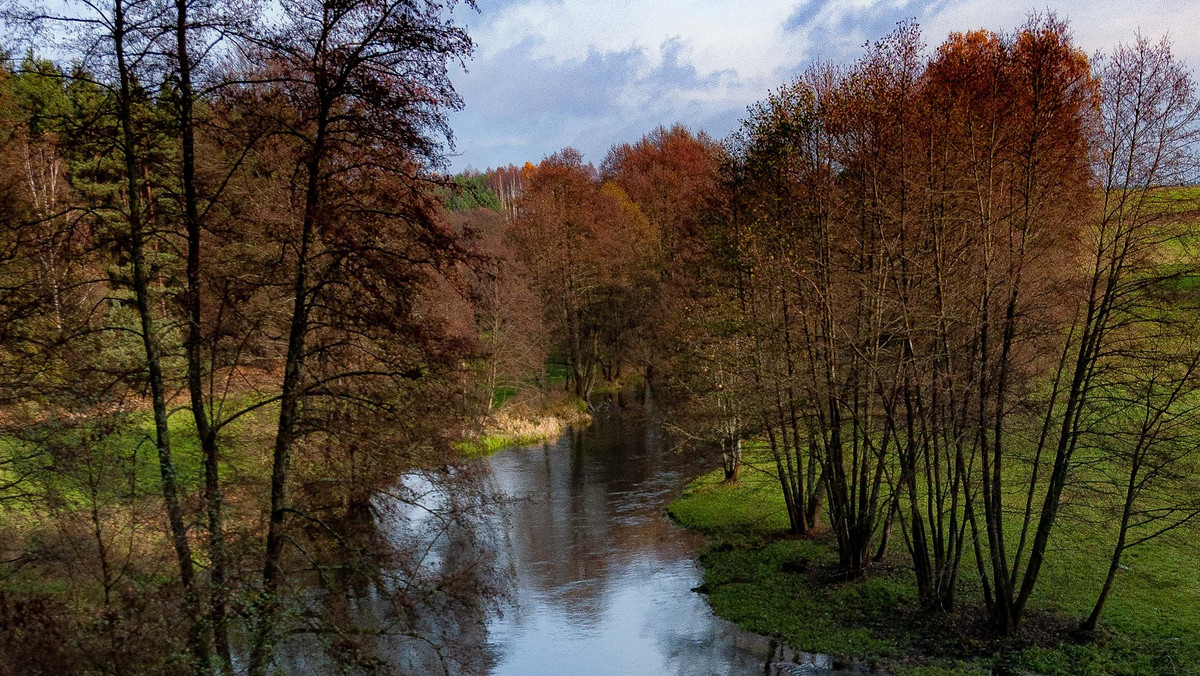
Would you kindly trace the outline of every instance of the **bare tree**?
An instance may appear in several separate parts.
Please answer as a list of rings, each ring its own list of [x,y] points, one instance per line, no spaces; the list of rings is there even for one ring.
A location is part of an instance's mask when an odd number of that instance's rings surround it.
[[[288,240],[292,310],[288,324],[274,456],[262,594],[249,665],[250,674],[266,673],[274,634],[289,498],[290,458],[300,430],[302,397],[308,393],[359,375],[387,379],[420,378],[420,368],[386,359],[367,344],[356,351],[353,338],[366,328],[345,290],[347,281],[357,279],[365,301],[377,295],[399,312],[393,322],[410,316],[413,267],[432,264],[452,253],[448,231],[433,218],[433,195],[422,196],[418,175],[424,164],[438,159],[438,135],[448,135],[443,110],[460,105],[446,73],[448,64],[469,54],[472,44],[463,30],[443,18],[456,2],[397,1],[380,4],[366,1],[332,4],[299,0],[284,3],[282,20],[246,36],[247,55],[264,69],[247,79],[265,86],[268,97],[264,102],[295,152],[298,216],[293,239]],[[329,361],[345,348],[360,366],[325,374],[325,379],[308,379],[311,360]],[[315,327],[321,327],[328,340],[313,341]],[[387,332],[392,320],[371,330]],[[343,305],[332,309],[333,292]]]

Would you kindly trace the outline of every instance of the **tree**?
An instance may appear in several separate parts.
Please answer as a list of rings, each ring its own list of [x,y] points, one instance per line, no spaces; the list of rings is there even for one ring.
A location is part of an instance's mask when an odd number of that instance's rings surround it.
[[[486,185],[486,176],[482,174],[463,173],[454,177],[452,190],[447,200],[447,209],[452,212],[465,211],[481,208],[497,212],[502,212],[502,203],[493,190]]]
[[[553,332],[566,348],[569,385],[580,399],[587,400],[606,360],[611,371],[634,327],[632,308],[640,307],[641,281],[647,273],[653,234],[645,218],[617,184],[599,182],[591,165],[584,165],[578,151],[568,149],[544,159],[528,179],[520,204],[520,214],[513,228],[513,238],[540,294]]]
[[[442,18],[456,3],[415,1],[326,3],[299,0],[285,3],[282,20],[246,36],[247,56],[263,69],[247,78],[261,85],[261,108],[284,133],[278,150],[294,162],[298,182],[287,186],[290,204],[301,205],[280,224],[291,296],[275,444],[261,602],[250,659],[250,674],[266,673],[275,626],[289,496],[290,460],[303,422],[302,398],[317,393],[352,396],[342,389],[357,379],[377,379],[386,384],[422,378],[420,343],[391,355],[381,349],[386,341],[407,335],[415,307],[409,291],[430,271],[455,255],[450,231],[436,218],[436,199],[418,177],[422,168],[439,157],[437,135],[448,135],[443,110],[460,104],[447,75],[448,64],[469,54],[472,45],[464,30]]]
[[[154,150],[156,122],[144,83],[154,77],[151,67],[157,27],[163,20],[164,7],[151,2],[115,0],[109,8],[84,3],[77,8],[81,15],[53,15],[28,9],[24,15],[31,24],[57,24],[68,29],[93,59],[98,78],[88,71],[76,70],[86,86],[99,88],[106,98],[101,113],[111,119],[117,141],[116,146],[103,154],[113,154],[122,186],[99,210],[106,216],[116,216],[127,227],[123,237],[129,258],[129,283],[138,320],[137,331],[141,337],[146,382],[151,396],[164,502],[185,595],[185,603],[192,627],[190,641],[198,671],[208,670],[208,650],[201,623],[195,569],[184,517],[176,468],[172,457],[167,402],[169,390],[163,363],[164,353],[162,317],[155,317],[154,305],[162,291],[154,278],[151,259],[155,236],[154,215],[149,208],[154,192],[147,181]]]
[[[518,388],[535,376],[540,386],[545,387],[545,363],[549,348],[541,300],[531,283],[530,275],[515,250],[508,225],[502,215],[487,209],[478,208],[460,215],[464,230],[473,241],[480,257],[472,267],[472,295],[475,300],[473,309],[478,332],[486,350],[482,375],[487,410],[491,411],[496,404],[498,388]]]
[[[524,189],[524,178],[527,172],[513,165],[503,167],[488,170],[485,175],[485,183],[487,188],[495,194],[501,205],[501,210],[507,221],[515,220],[517,213],[517,203]]]
[[[1186,524],[1200,514],[1194,501],[1196,408],[1196,373],[1200,352],[1194,342],[1194,306],[1167,292],[1174,280],[1192,270],[1186,262],[1163,269],[1154,254],[1188,236],[1188,226],[1175,215],[1185,204],[1169,188],[1191,180],[1200,132],[1200,102],[1193,79],[1172,54],[1167,40],[1154,44],[1140,35],[1133,44],[1117,46],[1110,57],[1099,62],[1101,150],[1094,169],[1103,190],[1103,204],[1095,239],[1114,250],[1096,258],[1108,269],[1106,293],[1109,311],[1107,348],[1095,358],[1101,365],[1092,376],[1092,400],[1083,405],[1080,446],[1098,448],[1103,456],[1106,477],[1114,487],[1120,505],[1117,532],[1108,572],[1084,629],[1095,630],[1125,551]]]

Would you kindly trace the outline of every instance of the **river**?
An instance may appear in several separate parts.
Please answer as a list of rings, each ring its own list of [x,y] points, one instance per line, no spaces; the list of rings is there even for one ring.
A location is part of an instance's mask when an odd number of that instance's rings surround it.
[[[459,471],[434,477],[412,474],[375,500],[374,524],[394,555],[376,562],[381,574],[368,586],[329,585],[312,593],[312,617],[343,617],[343,625],[359,633],[358,650],[389,673],[518,676],[741,675],[782,676],[830,674],[828,657],[796,652],[715,616],[700,593],[692,591],[703,579],[696,559],[704,539],[669,520],[664,509],[689,480],[715,465],[714,458],[671,450],[658,426],[635,408],[631,413],[614,403],[599,407],[590,426],[572,430],[553,443],[505,450],[463,468],[463,482],[447,487]],[[301,634],[286,642],[276,664],[283,673],[323,673],[334,670],[328,651],[339,644]]]
[[[488,621],[487,638],[495,659],[489,673],[498,676],[557,674],[608,676],[635,674],[726,675],[818,672],[777,665],[798,658],[776,642],[745,631],[713,615],[703,596],[691,590],[703,580],[696,558],[704,539],[672,523],[663,510],[690,478],[713,466],[711,458],[673,452],[665,446],[661,427],[609,405],[597,410],[592,426],[566,434],[555,443],[503,451],[487,459],[494,481],[507,502],[502,514],[510,545],[504,549],[516,579],[506,610]]]

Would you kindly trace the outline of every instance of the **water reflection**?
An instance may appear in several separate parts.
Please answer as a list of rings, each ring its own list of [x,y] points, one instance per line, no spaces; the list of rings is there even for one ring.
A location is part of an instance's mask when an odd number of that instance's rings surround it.
[[[276,651],[275,672],[289,674],[362,673],[431,674],[486,674],[494,662],[486,637],[486,619],[496,614],[511,574],[497,558],[507,547],[497,526],[498,513],[487,467],[445,467],[407,474],[392,487],[375,495],[370,504],[347,510],[344,519],[328,521],[295,545],[308,564],[290,575],[298,591],[289,600],[283,640]]]
[[[670,522],[663,510],[685,482],[713,463],[694,454],[682,455],[666,449],[659,426],[606,406],[586,430],[574,430],[553,444],[508,450],[464,468],[406,476],[390,490],[376,495],[361,530],[364,538],[376,540],[352,565],[335,560],[328,570],[356,570],[352,576],[320,575],[296,619],[314,618],[312,630],[295,633],[282,649],[276,666],[284,673],[370,672],[413,674],[491,674],[496,676],[672,674],[689,675],[833,674],[829,661],[798,653],[713,616],[702,595],[691,591],[703,578],[694,559],[702,539]]]
[[[668,521],[662,510],[689,476],[700,470],[698,457],[683,457],[666,450],[658,427],[605,408],[588,429],[571,433],[552,445],[505,451],[489,459],[497,488],[512,501],[503,509],[510,547],[502,554],[515,572],[515,585],[508,611],[488,622],[488,642],[497,657],[491,675],[571,674],[780,674],[777,663],[795,661],[789,650],[713,616],[702,596],[690,591],[702,578],[695,559],[699,538]]]

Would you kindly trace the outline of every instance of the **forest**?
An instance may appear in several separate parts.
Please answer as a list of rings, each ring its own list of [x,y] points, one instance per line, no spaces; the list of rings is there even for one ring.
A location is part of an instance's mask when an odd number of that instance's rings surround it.
[[[1102,54],[1087,55],[1055,14],[1036,14],[1010,32],[955,32],[931,49],[915,22],[903,22],[847,65],[815,64],[753,105],[724,140],[677,124],[613,146],[597,167],[572,147],[523,165],[449,173],[450,113],[464,106],[451,78],[475,47],[458,15],[479,10],[471,0],[281,0],[272,9],[250,2],[119,0],[40,6],[7,0],[0,7],[8,32],[0,78],[0,674],[489,673],[478,639],[504,596],[506,565],[485,553],[500,502],[485,459],[506,448],[549,443],[626,398],[646,401],[680,467],[698,457],[708,466],[667,508],[676,522],[709,536],[700,588],[716,613],[750,630],[885,673],[1193,673],[1200,654],[1196,550],[1200,496],[1200,91],[1169,41],[1136,36]],[[426,515],[408,532],[395,525],[410,508]],[[1167,574],[1138,579],[1143,563]]]

